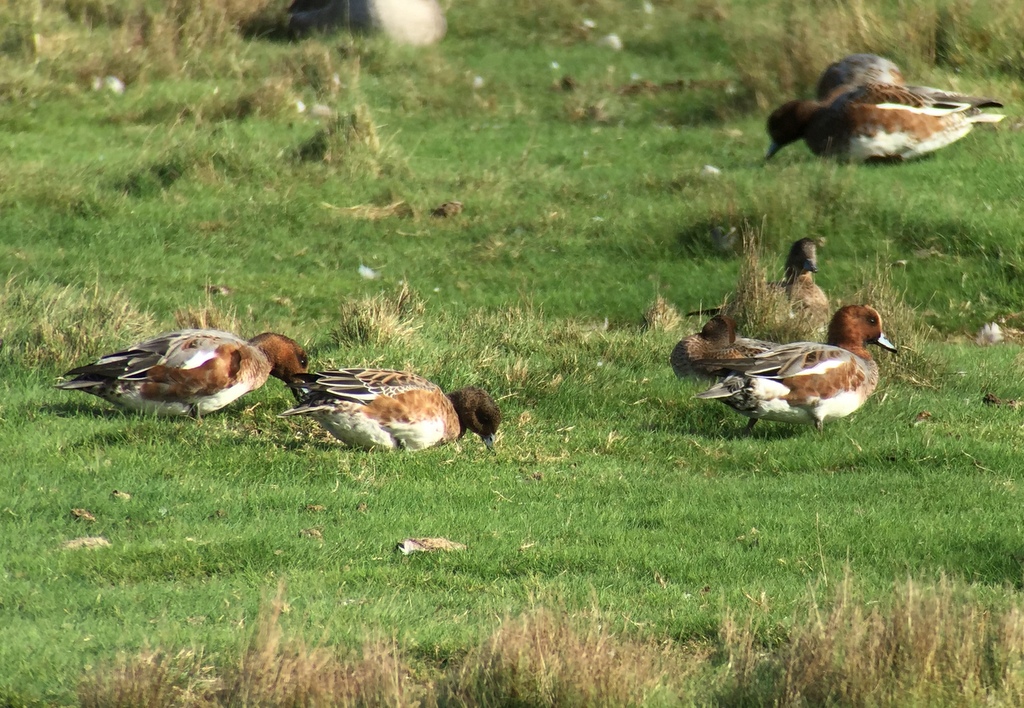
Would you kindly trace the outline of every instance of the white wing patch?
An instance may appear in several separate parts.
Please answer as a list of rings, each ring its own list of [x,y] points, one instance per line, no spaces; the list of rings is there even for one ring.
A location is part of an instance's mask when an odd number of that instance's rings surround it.
[[[756,376],[750,377],[750,388],[752,396],[760,401],[769,401],[782,398],[790,393],[790,389],[780,382],[773,379]]]
[[[791,376],[798,376],[819,375],[824,374],[829,371],[849,364],[847,360],[840,358],[833,358],[824,360],[809,368],[802,369]]]
[[[909,113],[940,117],[964,111],[971,108],[971,103],[956,103],[948,102],[951,108],[928,107],[915,107],[902,104],[892,103],[875,104],[877,108],[885,110],[901,110]]]
[[[217,356],[217,351],[214,349],[199,349],[191,356],[180,365],[180,369],[185,370],[197,368],[209,361]]]

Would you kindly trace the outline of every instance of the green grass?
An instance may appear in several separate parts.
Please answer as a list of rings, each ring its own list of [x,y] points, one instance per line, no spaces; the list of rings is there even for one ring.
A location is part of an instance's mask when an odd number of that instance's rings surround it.
[[[762,97],[782,100],[784,86],[751,77],[742,3],[642,9],[599,2],[454,5],[443,44],[414,52],[376,39],[337,37],[292,44],[245,38],[228,29],[167,39],[168,17],[154,14],[150,39],[135,46],[115,9],[89,33],[56,3],[41,4],[41,50],[1,36],[0,139],[5,156],[0,186],[0,337],[0,704],[74,703],[81,680],[145,649],[199,649],[217,667],[235,662],[280,580],[286,583],[285,633],[346,651],[376,637],[393,637],[416,677],[438,675],[480,649],[502,619],[546,607],[601,619],[603,629],[644,641],[720,647],[724,619],[754,613],[756,641],[768,649],[783,645],[808,607],[808,586],[828,596],[850,573],[868,606],[889,601],[895,582],[952,579],[969,599],[993,608],[1019,607],[1024,547],[1020,411],[982,405],[983,394],[1022,399],[1020,346],[977,347],[967,339],[988,320],[1019,323],[1024,245],[1020,238],[1019,56],[963,19],[961,41],[979,55],[958,74],[913,44],[869,42],[934,83],[1006,96],[1008,118],[919,163],[876,169],[822,163],[797,144],[765,166]],[[61,371],[145,335],[179,326],[190,311],[236,324],[242,335],[277,329],[307,344],[315,367],[367,364],[414,369],[447,388],[481,384],[499,399],[505,418],[494,456],[475,439],[415,454],[367,454],[335,446],[312,422],[276,419],[291,398],[277,381],[201,423],[124,415],[100,401],[51,388]],[[779,277],[788,243],[804,235],[822,238],[819,281],[835,302],[850,302],[886,274],[892,340],[913,346],[924,386],[881,351],[882,385],[862,410],[823,432],[763,422],[751,439],[739,435],[746,421],[675,380],[666,362],[675,339],[701,325],[690,318],[678,332],[642,328],[644,312],[659,293],[683,312],[719,300],[734,288],[742,254],[716,252],[708,232],[718,225],[760,228],[770,277]],[[402,557],[393,546],[408,536],[445,536],[468,545],[463,553]],[[635,73],[650,81],[707,80],[693,90],[630,96],[617,92]],[[299,99],[336,110],[339,126],[320,135],[328,151],[299,156],[326,124],[294,109]],[[759,702],[720,683],[680,702]],[[345,208],[401,201],[413,214],[360,219]],[[91,78],[121,71],[129,83],[125,96],[91,90]],[[110,548],[70,551],[62,543],[87,534],[107,537]],[[452,198],[466,204],[460,216],[435,220],[429,210]],[[596,46],[591,39],[615,30],[626,44],[619,54]],[[403,282],[416,296],[411,305],[389,308]],[[925,342],[907,307],[935,331]],[[808,94],[814,77],[796,77],[793,90]],[[554,88],[565,74],[578,82],[574,93]],[[578,27],[585,16],[598,23],[589,39]],[[872,12],[899,13],[901,5],[877,2]],[[380,271],[379,281],[360,277],[361,263]],[[73,507],[92,511],[94,522],[72,518]],[[699,174],[706,163],[723,170],[716,179]],[[786,8],[773,6],[763,17],[775,23]],[[214,2],[189,11],[217,13]]]

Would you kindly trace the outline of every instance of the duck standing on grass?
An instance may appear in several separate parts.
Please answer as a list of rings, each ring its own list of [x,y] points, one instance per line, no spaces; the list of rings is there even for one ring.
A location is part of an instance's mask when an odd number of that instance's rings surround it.
[[[291,384],[295,376],[308,370],[307,354],[295,341],[283,335],[267,332],[247,340],[230,333],[216,330],[188,329],[163,334],[122,351],[106,355],[94,363],[72,369],[63,376],[72,378],[56,384],[59,389],[84,391],[127,409],[158,414],[199,416],[222,408],[246,393],[262,386],[271,375]]]
[[[713,379],[728,373],[719,367],[711,368],[698,364],[697,360],[729,360],[750,357],[778,345],[774,343],[746,338],[737,338],[736,333],[737,326],[735,320],[728,316],[719,314],[710,319],[699,332],[685,337],[678,342],[670,355],[670,363],[677,378],[698,378]]]
[[[879,368],[865,348],[865,344],[875,344],[895,353],[897,348],[885,337],[878,312],[866,305],[850,305],[837,310],[829,325],[827,344],[804,342],[781,345],[745,359],[700,360],[701,366],[721,368],[729,372],[722,381],[696,397],[707,399],[717,399],[751,419],[745,432],[749,433],[759,419],[793,423],[812,424],[820,431],[826,420],[844,417],[858,409],[877,387]]]
[[[352,368],[299,375],[292,387],[305,392],[298,405],[280,414],[282,416],[311,415],[333,435],[351,447],[417,450],[459,439],[468,431],[476,432],[488,448],[493,449],[494,437],[501,420],[501,413],[491,396],[479,387],[468,387],[446,394],[435,384],[414,374],[390,370]]]

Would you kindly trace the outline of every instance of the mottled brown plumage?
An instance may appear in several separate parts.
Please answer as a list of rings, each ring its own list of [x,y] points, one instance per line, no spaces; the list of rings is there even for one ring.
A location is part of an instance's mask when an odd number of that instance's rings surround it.
[[[468,431],[478,434],[490,449],[501,420],[500,411],[490,395],[477,387],[467,387],[446,395],[432,382],[411,373],[389,370],[353,368],[300,375],[293,386],[303,392],[300,403],[280,416],[311,415],[333,435],[353,447],[415,450],[452,441],[461,437]]]
[[[709,359],[723,360],[749,357],[777,345],[770,342],[745,338],[736,338],[736,322],[730,317],[719,314],[710,319],[699,332],[681,339],[674,348],[670,357],[670,363],[677,377],[682,378],[714,378],[723,374],[721,367],[709,367],[696,363],[700,360]]]

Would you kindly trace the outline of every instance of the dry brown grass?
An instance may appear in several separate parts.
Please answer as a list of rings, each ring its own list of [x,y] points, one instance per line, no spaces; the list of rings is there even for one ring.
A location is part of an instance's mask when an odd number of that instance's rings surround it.
[[[643,321],[645,329],[653,331],[666,332],[674,332],[678,330],[682,322],[682,317],[676,308],[663,297],[659,293],[644,314]]]
[[[657,642],[610,631],[608,618],[589,613],[576,617],[543,608],[504,621],[476,647],[438,668],[410,671],[394,642],[369,641],[359,655],[284,638],[280,620],[287,607],[282,590],[266,606],[256,631],[235,660],[212,660],[201,653],[148,651],[87,673],[79,684],[78,697],[83,706],[308,706],[576,706],[681,705],[876,706],[941,705],[1005,707],[1024,705],[1024,610],[1011,600],[998,607],[978,601],[970,587],[944,578],[928,586],[912,580],[898,585],[890,596],[871,602],[858,594],[848,573],[824,606],[813,591],[784,638],[765,646],[758,614],[740,622],[735,612],[727,612],[721,624],[718,653],[712,645]]]
[[[279,619],[285,607],[283,588],[279,588],[277,596],[265,612],[257,633],[239,664],[227,671],[219,694],[219,704],[229,706],[316,706],[321,705],[344,706],[417,706],[408,684],[407,670],[397,656],[397,650],[393,643],[382,642],[368,643],[360,657],[342,661],[336,654],[321,647],[310,648],[301,642],[283,640]]]
[[[890,705],[956,705],[960,706],[1019,705],[1024,701],[1024,615],[1017,605],[998,612],[962,595],[964,590],[945,578],[930,588],[910,580],[897,588],[890,601],[868,607],[854,591],[848,576],[837,592],[831,608],[823,609],[813,602],[779,656],[782,670],[778,686],[780,705]]]
[[[893,283],[890,266],[877,261],[873,272],[852,297],[850,302],[868,304],[875,308],[881,316],[883,328],[888,338],[900,350],[897,356],[885,355],[881,366],[885,375],[910,384],[922,386],[932,386],[942,364],[923,352],[923,344],[935,338],[936,333],[923,319],[917,310],[906,302],[904,295]]]
[[[148,313],[140,310],[124,293],[106,291],[96,284],[91,287],[64,286],[10,277],[0,289],[0,336],[4,341],[4,352],[19,359],[24,366],[53,365],[64,367],[115,349],[151,331],[155,319]]]
[[[338,207],[324,202],[323,206],[335,213],[358,219],[373,221],[389,218],[411,218],[415,216],[413,208],[403,200],[396,200],[385,205],[361,204],[348,207]]]
[[[78,686],[78,699],[83,708],[128,708],[143,706],[148,708],[181,707],[197,708],[218,705],[214,698],[221,685],[220,679],[214,675],[212,666],[205,663],[202,656],[190,651],[182,651],[172,656],[162,652],[145,650],[133,657],[124,657],[113,665],[85,676]]]
[[[211,329],[240,334],[240,323],[235,312],[232,307],[222,307],[213,300],[208,290],[206,300],[198,306],[187,306],[176,310],[174,314],[175,325],[182,329]]]
[[[367,104],[358,103],[350,114],[340,116],[329,120],[296,149],[296,158],[303,162],[320,162],[353,175],[371,175],[376,177],[401,171],[405,166],[395,146],[389,142],[381,140]]]
[[[757,229],[746,224],[742,232],[742,244],[743,258],[736,290],[722,309],[735,319],[743,335],[778,342],[811,341],[823,341],[824,334],[819,324],[806,315],[806,311],[793,307],[786,292],[769,281],[766,268],[763,264],[765,254],[762,242],[764,227]]]
[[[264,612],[255,634],[237,663],[218,667],[207,664],[201,655],[186,651],[173,656],[160,652],[144,651],[137,656],[87,674],[79,684],[78,697],[83,706],[197,707],[202,706],[414,706],[419,704],[405,667],[400,661],[394,644],[382,641],[368,643],[360,656],[344,659],[322,647],[309,648],[304,642],[283,640],[280,618],[286,607],[282,590]]]
[[[1024,32],[1024,14],[1013,0],[978,3],[971,0],[935,0],[919,3],[894,3],[883,0],[857,0],[847,3],[800,3],[793,0],[772,0],[756,12],[733,12],[722,22],[724,37],[730,47],[741,82],[763,111],[793,97],[811,97],[820,72],[830,63],[850,52],[872,52],[894,59],[912,82],[922,83],[920,76],[936,64],[953,69],[969,66],[977,70],[1004,71],[1018,76],[1024,63],[1019,38]]]
[[[700,668],[705,657],[688,655],[671,644],[660,646],[653,643],[613,636],[602,623],[590,622],[587,629],[577,629],[567,616],[540,609],[516,619],[506,620],[482,646],[470,653],[451,677],[442,694],[441,703],[465,706],[625,706],[678,701],[680,688],[687,678]]]
[[[425,308],[423,301],[404,282],[396,291],[354,300],[348,300],[342,303],[339,323],[332,333],[332,340],[338,344],[363,344],[384,345],[396,342],[408,342],[422,324],[418,320]]]

